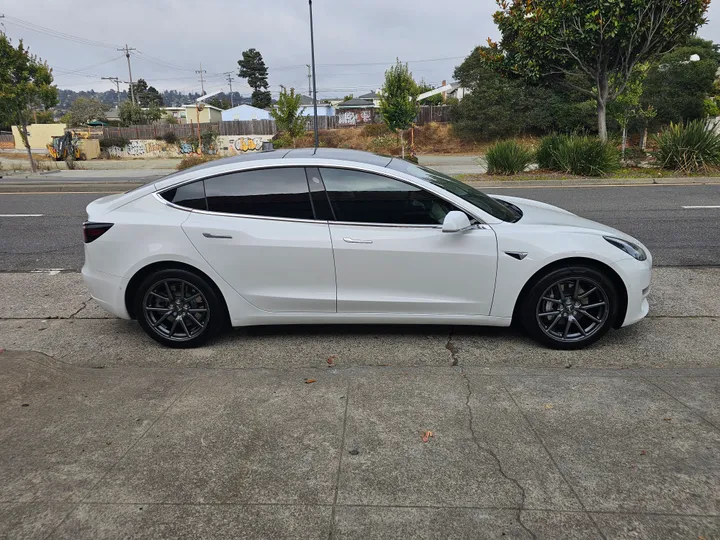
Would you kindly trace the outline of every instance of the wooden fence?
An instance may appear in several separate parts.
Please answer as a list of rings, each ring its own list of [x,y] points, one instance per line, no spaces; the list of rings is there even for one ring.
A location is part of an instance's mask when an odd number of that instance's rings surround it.
[[[141,125],[126,127],[103,127],[102,132],[102,138],[147,139],[154,139],[173,132],[179,139],[197,137],[198,123],[192,124],[163,124]],[[227,121],[198,124],[201,132],[212,132],[225,136],[274,135],[278,132],[275,121],[270,119],[268,120]],[[322,130],[349,127],[364,123],[382,123],[382,116],[374,110],[367,116],[368,120],[352,123],[348,121],[348,111],[339,110],[337,116],[318,116],[318,128]],[[449,119],[448,106],[421,106],[420,111],[416,120],[416,124],[421,125],[431,122],[447,122]],[[308,116],[306,125],[308,130],[313,130],[313,116]]]

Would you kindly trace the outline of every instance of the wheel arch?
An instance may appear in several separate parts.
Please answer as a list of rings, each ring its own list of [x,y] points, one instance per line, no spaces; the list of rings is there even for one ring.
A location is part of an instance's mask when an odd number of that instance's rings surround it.
[[[222,303],[227,321],[231,320],[227,302],[222,292],[213,279],[204,272],[196,267],[189,264],[176,261],[158,261],[147,265],[138,270],[129,281],[125,291],[124,302],[129,315],[132,319],[136,318],[134,307],[134,299],[141,284],[145,278],[155,272],[163,270],[176,269],[188,271],[194,273],[206,281],[213,290]]]
[[[514,326],[519,320],[519,309],[533,285],[549,272],[569,266],[576,265],[581,265],[593,268],[606,274],[613,283],[619,295],[619,305],[616,319],[613,323],[613,328],[620,328],[626,316],[628,303],[628,294],[626,285],[618,273],[612,267],[598,260],[584,257],[572,257],[554,261],[539,269],[528,279],[517,297],[513,311],[512,320]]]

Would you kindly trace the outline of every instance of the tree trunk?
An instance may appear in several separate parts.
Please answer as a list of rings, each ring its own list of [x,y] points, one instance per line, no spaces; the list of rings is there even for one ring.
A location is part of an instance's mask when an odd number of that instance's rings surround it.
[[[403,160],[405,157],[405,150],[403,134],[403,130],[399,130],[399,136],[401,144],[401,156]]]
[[[625,152],[627,144],[627,125],[623,125],[622,136],[622,149],[621,153],[623,161],[625,158]]]
[[[601,141],[606,142],[608,137],[607,134],[607,127],[606,108],[609,91],[608,86],[608,77],[607,72],[604,70],[598,74],[597,81],[598,90],[597,101],[598,130],[598,134]]]
[[[20,126],[21,139],[22,139],[27,151],[28,157],[30,162],[31,170],[33,173],[37,172],[37,167],[36,163],[33,158],[29,142],[27,128],[27,123],[23,120]]]
[[[641,139],[640,147],[642,151],[645,151],[646,147],[647,139],[647,134],[648,130],[647,126],[645,127],[644,127]]]

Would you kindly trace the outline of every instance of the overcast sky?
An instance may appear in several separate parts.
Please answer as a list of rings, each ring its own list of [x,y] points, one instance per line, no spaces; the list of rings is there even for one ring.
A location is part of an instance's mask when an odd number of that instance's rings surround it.
[[[201,91],[196,70],[206,69],[205,91],[228,90],[227,82],[221,73],[231,71],[237,76],[237,62],[243,50],[253,47],[261,52],[269,69],[271,90],[275,96],[281,84],[307,93],[308,81],[306,64],[310,63],[308,3],[304,0],[274,0],[251,2],[219,0],[128,0],[112,3],[105,1],[75,3],[64,0],[23,0],[0,3],[5,32],[13,39],[23,38],[32,51],[53,66],[57,85],[61,88],[106,90],[115,86],[99,77],[117,76],[127,81],[128,73],[124,54],[114,49],[126,44],[137,49],[131,56],[133,79],[143,78],[156,88],[186,91]],[[453,70],[472,49],[489,37],[499,37],[491,15],[497,9],[494,0],[456,0],[449,2],[434,0],[314,0],[314,14],[318,91],[323,97],[361,94],[381,86],[384,71],[396,57],[408,62],[416,80],[423,79],[434,86],[452,78]],[[710,23],[700,30],[701,37],[720,41],[720,0],[715,0],[710,6]],[[89,40],[86,44],[49,35],[43,28]],[[245,82],[236,78],[232,88],[244,94],[251,93]],[[27,22],[42,27],[32,31]]]

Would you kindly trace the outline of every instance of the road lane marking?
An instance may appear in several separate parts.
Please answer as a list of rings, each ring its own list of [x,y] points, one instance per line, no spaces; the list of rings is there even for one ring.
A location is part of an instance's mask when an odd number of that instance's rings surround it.
[[[720,209],[720,205],[696,205],[694,206],[680,206],[684,209]]]
[[[0,217],[42,217],[45,215],[43,214],[0,214]]]

